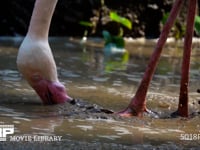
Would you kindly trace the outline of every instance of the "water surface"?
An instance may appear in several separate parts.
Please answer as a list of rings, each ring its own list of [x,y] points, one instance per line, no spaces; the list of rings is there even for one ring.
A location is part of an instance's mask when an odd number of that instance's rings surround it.
[[[33,147],[40,149],[45,146],[48,149],[81,149],[132,149],[136,148],[151,149],[158,148],[181,149],[185,147],[192,147],[198,149],[200,143],[200,128],[199,106],[200,94],[196,92],[200,85],[200,50],[198,46],[194,46],[191,62],[189,95],[190,99],[190,113],[197,114],[188,119],[180,118],[171,118],[170,114],[176,110],[178,101],[180,76],[182,48],[171,46],[165,47],[164,51],[148,92],[147,101],[148,108],[158,113],[159,118],[153,118],[149,116],[145,116],[141,119],[137,118],[122,118],[116,115],[90,113],[69,104],[49,106],[43,106],[40,100],[35,93],[19,73],[16,66],[16,59],[18,48],[21,42],[22,38],[0,38],[0,124],[15,124],[15,135],[53,135],[62,136],[62,142],[19,142],[0,142],[0,149],[29,149]],[[80,44],[79,40],[66,38],[51,38],[50,42],[56,62],[60,81],[64,83],[70,96],[117,112],[125,108],[136,91],[143,74],[153,48],[152,46],[136,43],[129,43],[126,48],[130,54],[122,55],[107,56],[102,52],[103,43],[101,39],[91,39],[87,45]],[[192,136],[199,136],[197,139],[192,139],[180,140],[184,136]]]

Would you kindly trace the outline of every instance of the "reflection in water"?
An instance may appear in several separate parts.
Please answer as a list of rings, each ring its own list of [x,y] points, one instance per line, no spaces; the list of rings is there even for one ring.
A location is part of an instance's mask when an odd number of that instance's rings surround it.
[[[186,141],[180,140],[181,134],[200,134],[200,120],[199,115],[189,119],[173,118],[169,118],[170,114],[177,109],[179,88],[181,57],[181,50],[171,48],[165,49],[153,79],[147,98],[147,102],[148,108],[158,113],[161,119],[157,119],[146,116],[142,119],[134,118],[123,118],[113,115],[90,113],[82,109],[80,110],[68,104],[51,106],[43,106],[33,90],[28,85],[17,71],[16,63],[17,48],[21,41],[14,42],[10,41],[1,42],[0,53],[0,122],[6,124],[15,124],[15,135],[59,135],[63,136],[63,142],[61,144],[57,143],[46,145],[48,149],[58,146],[62,149],[66,147],[71,148],[80,148],[86,149],[99,147],[99,149],[131,149],[133,145],[139,148],[144,148],[151,149],[157,146],[161,148],[167,146],[172,148],[195,147],[199,146],[200,140]],[[87,46],[85,51],[83,52],[80,46],[74,42],[67,42],[67,39],[54,39],[50,41],[58,68],[59,76],[67,88],[69,94],[73,97],[82,99],[93,104],[117,111],[127,106],[141,79],[150,55],[153,48],[142,45],[127,47],[129,54],[125,53],[116,56],[106,57],[103,53],[102,48],[92,43]],[[196,91],[199,87],[200,78],[199,74],[200,62],[199,48],[197,47],[194,51],[191,64],[190,78],[190,111],[198,114],[199,110],[199,103],[200,96]],[[31,143],[22,143],[21,149],[30,149]],[[36,148],[40,145],[36,143],[32,143]],[[9,147],[8,143],[3,145]]]

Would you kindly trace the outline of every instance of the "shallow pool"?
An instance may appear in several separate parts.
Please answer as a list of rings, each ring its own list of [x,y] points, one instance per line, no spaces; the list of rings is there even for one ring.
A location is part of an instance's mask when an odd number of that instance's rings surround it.
[[[21,42],[22,38],[11,38],[1,37],[0,43],[0,125],[14,125],[14,134],[7,136],[7,142],[0,142],[0,149],[57,149],[132,149],[136,148],[145,149],[156,149],[154,148],[167,149],[198,148],[200,143],[200,117],[199,113],[200,107],[199,102],[200,98],[200,94],[196,92],[200,87],[200,49],[198,46],[194,47],[191,61],[189,97],[190,95],[190,111],[193,115],[190,119],[178,118],[171,118],[170,114],[176,110],[178,101],[182,48],[176,47],[166,46],[150,87],[147,97],[147,107],[158,114],[159,118],[155,118],[145,115],[144,118],[123,118],[113,114],[92,113],[68,104],[61,105],[47,106],[42,105],[38,97],[19,73],[16,66],[16,59],[18,48]],[[56,62],[60,81],[64,83],[70,96],[83,100],[92,105],[97,105],[116,112],[125,108],[136,91],[143,74],[153,48],[152,44],[151,46],[138,43],[128,43],[126,48],[129,54],[107,56],[102,52],[103,43],[101,39],[89,39],[88,43],[84,45],[80,43],[78,39],[64,38],[50,38],[50,42]],[[33,136],[62,136],[62,141],[33,141]],[[10,136],[26,137],[31,136],[32,140],[18,139],[16,137],[15,141],[10,141]]]

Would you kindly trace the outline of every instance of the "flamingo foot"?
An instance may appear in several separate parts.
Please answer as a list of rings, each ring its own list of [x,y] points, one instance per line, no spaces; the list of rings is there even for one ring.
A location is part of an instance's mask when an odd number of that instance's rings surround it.
[[[145,105],[141,106],[129,106],[125,109],[121,111],[116,113],[117,114],[120,116],[125,117],[133,117],[131,116],[143,117],[143,113],[146,112],[146,113],[150,112],[146,107]]]
[[[200,111],[196,111],[198,112],[193,112],[187,116],[184,117],[185,118],[189,118],[187,117],[192,118],[200,115]],[[173,118],[183,117],[183,116],[182,117],[178,111],[176,111],[172,113],[171,116]]]
[[[178,109],[178,110],[172,113],[171,116],[172,118],[183,117],[188,117],[189,115],[187,111]]]
[[[188,112],[188,107],[187,109],[188,105],[185,105],[179,104],[179,106],[177,110],[178,111],[173,112],[171,115],[172,118],[183,117],[191,117],[198,116],[200,113],[200,111],[194,112],[193,111],[190,115]],[[197,89],[197,93],[200,93],[200,89]],[[200,105],[200,100],[196,103]],[[186,107],[183,107],[184,106]]]
[[[159,118],[158,114],[157,113],[150,110],[146,108],[144,111],[139,111],[138,113],[135,109],[127,108],[124,110],[116,113],[120,116],[123,117],[133,117],[134,116],[142,118],[144,113],[145,113],[149,116],[155,118]]]

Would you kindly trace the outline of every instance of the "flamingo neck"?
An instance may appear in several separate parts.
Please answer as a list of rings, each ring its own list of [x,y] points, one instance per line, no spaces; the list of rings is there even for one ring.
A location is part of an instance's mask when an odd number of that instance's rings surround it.
[[[51,21],[53,14],[54,11],[58,0],[36,0],[34,8],[31,19],[28,31],[28,35],[32,37],[33,38],[46,40],[48,39],[48,35]]]

